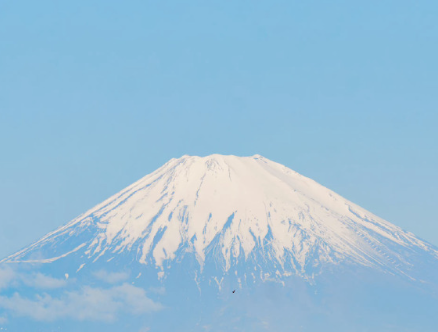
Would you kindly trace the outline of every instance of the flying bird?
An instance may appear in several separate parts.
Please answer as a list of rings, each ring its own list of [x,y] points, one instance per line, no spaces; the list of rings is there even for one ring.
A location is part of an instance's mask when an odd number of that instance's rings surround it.
[[[234,295],[235,291],[235,290],[233,290],[232,292]]]

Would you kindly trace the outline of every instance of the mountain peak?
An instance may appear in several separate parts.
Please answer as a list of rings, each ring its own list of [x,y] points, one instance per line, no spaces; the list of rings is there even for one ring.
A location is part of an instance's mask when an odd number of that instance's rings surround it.
[[[160,270],[159,275],[163,276],[166,263],[193,253],[202,268],[211,258],[226,272],[233,266],[246,262],[257,264],[268,262],[276,266],[280,276],[293,274],[308,276],[320,271],[321,266],[328,264],[352,263],[401,274],[409,274],[410,264],[404,254],[418,251],[430,253],[438,257],[436,250],[413,235],[361,208],[328,189],[280,164],[258,155],[248,157],[226,156],[215,154],[205,157],[189,156],[173,159],[154,172],[146,176],[57,230],[49,234],[33,245],[9,257],[7,261],[27,261],[50,262],[63,258],[73,253],[81,253],[86,262],[109,261],[120,253],[131,253],[139,263],[154,266]],[[59,245],[55,253],[48,249]],[[39,259],[34,259],[36,251]]]

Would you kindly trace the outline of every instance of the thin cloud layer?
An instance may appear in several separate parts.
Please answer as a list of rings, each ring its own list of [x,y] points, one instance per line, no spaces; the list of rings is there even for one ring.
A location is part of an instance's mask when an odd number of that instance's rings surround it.
[[[41,273],[35,273],[37,274],[21,276],[21,279],[25,285],[29,286],[30,287],[41,289],[53,289],[65,287],[67,284],[67,280],[54,278],[50,276],[45,275]]]
[[[121,285],[107,289],[99,288],[85,287],[79,291],[73,291],[65,292],[59,297],[53,297],[47,294],[38,295],[33,298],[28,298],[24,297],[17,292],[10,297],[0,296],[0,307],[8,311],[14,315],[22,317],[28,317],[40,321],[53,321],[66,318],[83,321],[86,320],[110,322],[116,320],[118,314],[124,312],[136,315],[144,314],[158,311],[164,308],[163,306],[147,297],[144,289],[125,283]]]
[[[0,267],[0,290],[10,287],[18,286],[23,284],[29,287],[37,289],[53,289],[65,287],[67,284],[67,280],[63,279],[54,278],[50,276],[40,273],[36,273],[30,274],[22,273],[6,265]]]
[[[164,295],[166,294],[166,290],[165,287],[150,287],[148,290],[149,292],[154,293],[160,295]]]
[[[15,280],[16,276],[15,271],[11,268],[8,266],[1,266],[0,269],[0,290],[6,288]]]
[[[93,275],[98,279],[107,283],[111,284],[115,284],[124,281],[129,278],[129,274],[126,272],[108,272],[104,270],[100,270],[93,273]]]

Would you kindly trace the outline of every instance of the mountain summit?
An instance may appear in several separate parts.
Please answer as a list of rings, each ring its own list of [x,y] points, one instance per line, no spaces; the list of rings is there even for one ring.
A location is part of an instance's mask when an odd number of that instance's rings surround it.
[[[261,156],[244,157],[213,155],[205,157],[187,156],[171,160],[163,166],[25,249],[7,258],[4,262],[50,263],[74,255],[78,257],[77,268],[92,265],[99,261],[109,262],[120,254],[129,255],[133,261],[157,268],[157,277],[163,278],[174,260],[179,261],[187,255],[194,255],[201,273],[207,263],[213,263],[224,273],[239,265],[260,267],[257,275],[261,278],[281,279],[293,275],[310,278],[330,266],[344,264],[364,266],[413,279],[417,279],[416,260],[420,255],[438,259],[438,251],[434,247],[347,200],[332,191],[286,167]]]
[[[205,157],[184,156],[173,160],[35,243],[0,262],[0,326],[7,323],[9,331],[37,330],[42,331],[176,331],[186,332],[227,331],[278,332],[301,331],[313,332],[388,331],[436,331],[436,313],[438,309],[438,249],[345,199],[332,191],[284,166],[257,155],[250,157],[213,155]]]

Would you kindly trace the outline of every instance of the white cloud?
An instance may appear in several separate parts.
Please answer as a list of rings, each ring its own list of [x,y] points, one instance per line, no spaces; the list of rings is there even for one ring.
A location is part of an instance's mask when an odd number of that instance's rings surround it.
[[[25,275],[21,277],[21,279],[25,285],[36,288],[45,289],[51,289],[60,288],[66,286],[67,282],[65,279],[58,279],[48,276],[45,275],[41,273],[35,273],[37,274],[29,275]]]
[[[0,290],[6,288],[10,286],[17,286],[23,284],[29,287],[37,288],[42,289],[53,289],[62,287],[66,286],[66,280],[54,278],[40,273],[29,274],[21,273],[15,270],[8,266],[2,266],[0,269]]]
[[[1,266],[0,269],[0,290],[7,287],[16,280],[16,274],[14,270],[8,266]]]
[[[3,316],[0,316],[0,324],[4,324],[7,323],[8,319],[7,321],[7,317]]]
[[[108,272],[104,270],[100,270],[93,273],[93,275],[98,279],[107,283],[111,284],[115,284],[123,281],[129,278],[129,274],[125,272]]]
[[[79,320],[112,321],[116,319],[118,313],[122,311],[133,314],[143,314],[162,310],[163,306],[147,297],[145,290],[126,283],[125,284],[107,289],[86,287],[79,291],[64,292],[58,299],[47,294],[37,295],[34,299],[23,297],[18,293],[16,293],[10,297],[0,296],[0,307],[5,309],[18,316],[29,317],[39,321],[54,321],[58,319],[69,318]]]

